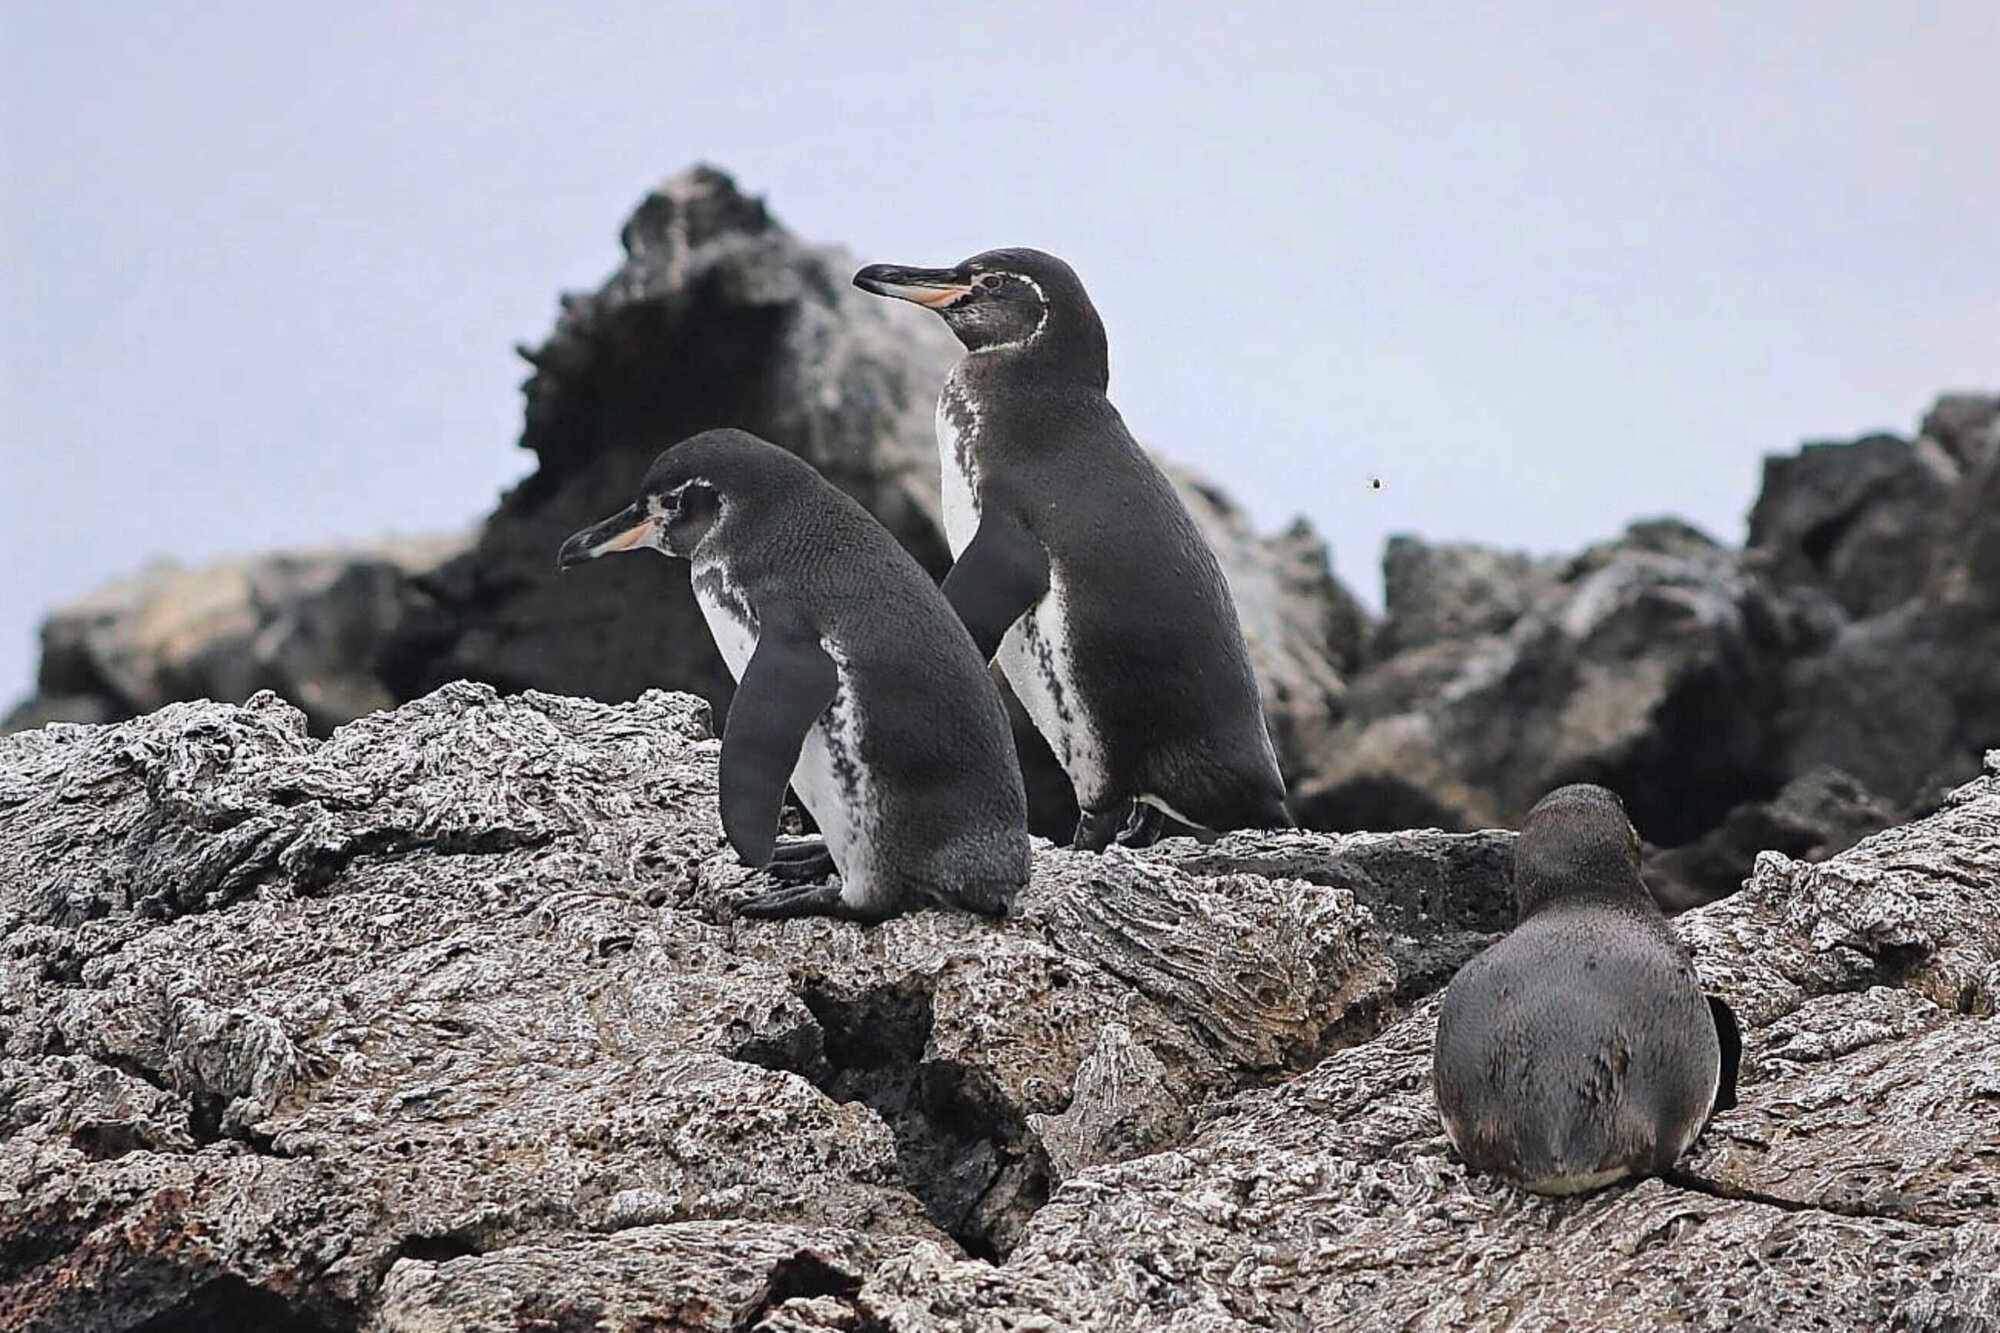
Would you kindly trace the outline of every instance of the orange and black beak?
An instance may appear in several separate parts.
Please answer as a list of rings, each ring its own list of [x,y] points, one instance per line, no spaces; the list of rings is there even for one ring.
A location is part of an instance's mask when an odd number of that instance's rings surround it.
[[[853,278],[854,285],[873,294],[909,301],[934,309],[942,309],[962,298],[972,290],[974,275],[962,268],[944,269],[927,269],[878,264],[864,267]]]
[[[604,520],[574,534],[563,543],[558,556],[558,570],[616,552],[630,550],[649,543],[658,528],[657,520],[636,503]]]

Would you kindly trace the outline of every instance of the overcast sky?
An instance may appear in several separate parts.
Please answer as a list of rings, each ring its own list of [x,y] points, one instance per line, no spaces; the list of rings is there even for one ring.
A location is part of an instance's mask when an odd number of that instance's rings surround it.
[[[1113,397],[1143,439],[1221,479],[1269,527],[1305,511],[1332,540],[1341,574],[1373,598],[1382,540],[1395,530],[1553,551],[1614,532],[1633,516],[1672,512],[1738,540],[1764,453],[1883,427],[1907,431],[1938,390],[2000,385],[2000,3],[1817,4],[1218,5],[1183,21],[1158,4],[469,4],[7,3],[0,31],[5,264],[0,264],[0,707],[29,686],[38,613],[156,556],[203,557],[469,524],[520,474],[516,342],[542,338],[561,290],[593,287],[617,261],[617,227],[648,185],[700,159],[729,169],[796,231],[874,260],[942,264],[994,245],[1035,244],[1074,263],[1109,324]]]

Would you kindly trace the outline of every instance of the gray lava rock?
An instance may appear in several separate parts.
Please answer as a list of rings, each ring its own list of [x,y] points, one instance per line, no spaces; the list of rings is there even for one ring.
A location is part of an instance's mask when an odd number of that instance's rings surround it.
[[[1383,558],[1386,615],[1380,629],[1374,656],[1379,658],[1444,642],[1506,633],[1536,602],[1553,592],[1561,579],[1563,562],[1464,543],[1429,543],[1408,535],[1391,536]]]
[[[1130,1121],[1183,1135],[1194,1107],[1288,1075],[1381,1026],[1396,976],[1369,915],[1348,893],[1271,875],[1194,875],[1122,852],[1099,858],[1046,849],[1010,923],[924,911],[870,930],[828,921],[742,923],[727,905],[758,886],[723,847],[715,814],[716,753],[700,699],[654,692],[621,706],[460,684],[314,741],[297,711],[265,693],[243,707],[184,703],[114,727],[54,726],[0,742],[0,1330],[222,1326],[427,1327],[454,1310],[534,1326],[566,1309],[622,1319],[656,1287],[607,1296],[601,1275],[630,1268],[705,1286],[687,1298],[718,1318],[840,1295],[860,1282],[826,1276],[913,1238],[996,1258],[1010,1248],[1056,1179],[1037,1124]],[[1065,1172],[1154,1144],[1153,1137],[1056,1133]],[[1148,1071],[1136,1122],[1103,1067],[1109,1050]],[[564,1274],[545,1307],[525,1299],[544,1274]],[[705,1245],[727,1251],[730,1273],[699,1259]]]
[[[2000,396],[1960,395],[1944,398],[1925,421],[1925,437],[1917,444],[1952,470],[1951,490],[1932,505],[1920,542],[1926,551],[1923,581],[1914,596],[1842,626],[1824,651],[1793,663],[1787,674],[1780,772],[1789,775],[1829,766],[1848,771],[1893,804],[1922,806],[1938,789],[1975,772],[1981,747],[2000,741]]]
[[[241,702],[263,688],[276,691],[304,710],[316,734],[396,702],[374,671],[375,657],[417,597],[414,581],[465,545],[459,537],[394,540],[329,550],[227,560],[192,568],[160,562],[51,613],[43,625],[39,693],[8,715],[4,729],[15,730],[54,721],[115,721],[193,697]]]
[[[54,726],[0,740],[0,1331],[255,1327],[470,1333],[559,1329],[965,1330],[1500,1327],[1529,1310],[1549,1326],[1975,1328],[2000,1317],[2000,1062],[2000,752],[1934,815],[1815,865],[1766,852],[1743,893],[1678,918],[1706,985],[1731,999],[1747,1032],[1741,1107],[1718,1118],[1672,1179],[1550,1201],[1468,1174],[1452,1159],[1427,1088],[1434,999],[1382,1030],[1397,972],[1372,919],[1477,929],[1502,912],[1505,835],[1243,836],[1095,857],[1043,848],[1016,919],[919,912],[879,926],[736,920],[728,905],[758,885],[719,845],[713,742],[700,700],[655,692],[621,706],[460,685],[314,741],[284,703],[179,705],[112,727]]]
[[[1895,822],[1897,813],[1851,776],[1836,769],[1817,769],[1789,782],[1771,801],[1750,801],[1732,810],[1722,824],[1698,840],[1648,857],[1643,873],[1651,891],[1670,913],[1731,895],[1742,885],[1760,851],[1774,851],[1805,861],[1822,861]]]
[[[2000,1321],[2000,1173],[1990,1148],[2000,1127],[1994,1008],[2000,996],[2000,752],[1988,772],[1930,820],[1882,834],[1819,866],[1767,854],[1745,892],[1679,919],[1706,983],[1729,997],[1745,1023],[1748,1052],[1740,1107],[1717,1118],[1676,1175],[1568,1200],[1532,1196],[1463,1170],[1440,1131],[1428,1079],[1434,1001],[1369,1043],[1341,1051],[1285,1086],[1246,1093],[1181,1147],[1083,1173],[1055,1193],[1003,1267],[966,1263],[923,1241],[881,1265],[852,1303],[897,1333],[1025,1328],[1412,1330],[1534,1328],[1987,1328]]]
[[[1878,435],[1843,444],[1809,443],[1796,455],[1767,457],[1759,496],[1749,518],[1749,549],[1768,555],[1771,574],[1782,583],[1825,589],[1849,616],[1866,616],[1890,609],[1917,595],[1931,575],[1936,526],[1957,478],[1958,466],[1948,452],[1934,442]]]
[[[1474,827],[1512,823],[1546,790],[1569,781],[1599,782],[1620,792],[1644,836],[1668,846],[1697,837],[1769,779],[1782,671],[1799,635],[1787,605],[1732,552],[1680,523],[1636,523],[1620,540],[1591,548],[1539,592],[1506,631],[1420,646],[1376,666],[1350,696],[1352,713],[1297,796],[1300,822],[1323,828]]]

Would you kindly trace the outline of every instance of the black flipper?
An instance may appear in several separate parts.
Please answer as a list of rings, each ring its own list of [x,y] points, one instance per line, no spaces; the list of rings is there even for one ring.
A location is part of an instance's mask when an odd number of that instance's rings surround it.
[[[783,797],[807,733],[835,698],[838,681],[836,668],[807,621],[791,606],[781,603],[759,607],[759,640],[735,692],[725,726],[720,767],[720,810],[725,836],[744,864],[762,868],[772,860]]]
[[[1721,1049],[1721,1064],[1716,1095],[1712,1112],[1726,1111],[1737,1106],[1736,1088],[1742,1049],[1740,1028],[1731,1008],[1720,996],[1706,996],[1714,1020]]]
[[[990,506],[983,513],[975,535],[946,576],[941,589],[971,635],[984,661],[991,662],[1009,628],[1050,589],[1050,568],[1046,552],[1030,531],[1004,509]]]

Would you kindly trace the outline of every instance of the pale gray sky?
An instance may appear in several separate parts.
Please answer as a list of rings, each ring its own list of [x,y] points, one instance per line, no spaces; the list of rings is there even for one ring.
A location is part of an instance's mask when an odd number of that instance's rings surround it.
[[[1035,244],[1073,261],[1111,332],[1114,398],[1144,439],[1218,478],[1269,527],[1303,510],[1331,537],[1343,576],[1373,596],[1382,541],[1393,530],[1558,550],[1616,531],[1631,516],[1672,511],[1736,540],[1764,452],[1883,426],[1906,431],[1937,389],[2000,385],[2000,4],[1966,3],[1234,4],[1181,20],[1155,4],[377,3],[10,3],[0,33],[4,142],[0,324],[0,706],[28,687],[37,614],[157,555],[202,557],[468,524],[520,473],[516,343],[542,337],[560,290],[593,287],[616,261],[616,228],[650,183],[699,159],[730,169],[804,236],[847,244],[861,259],[932,264],[998,245]]]

